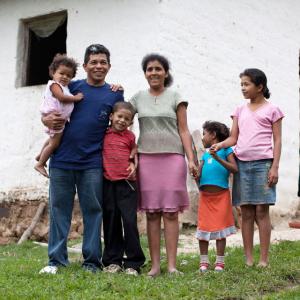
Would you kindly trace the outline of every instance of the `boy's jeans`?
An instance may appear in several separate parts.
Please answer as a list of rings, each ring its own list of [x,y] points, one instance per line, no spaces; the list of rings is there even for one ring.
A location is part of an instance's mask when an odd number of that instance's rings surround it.
[[[59,169],[55,168],[50,168],[49,208],[50,226],[48,251],[49,261],[49,265],[53,266],[57,266],[61,265],[65,266],[69,263],[67,249],[67,239],[71,223],[72,213],[75,193],[77,191],[82,214],[84,227],[82,251],[84,260],[83,265],[92,269],[100,268],[101,264],[101,257],[102,253],[101,246],[102,201],[102,169],[74,170]]]

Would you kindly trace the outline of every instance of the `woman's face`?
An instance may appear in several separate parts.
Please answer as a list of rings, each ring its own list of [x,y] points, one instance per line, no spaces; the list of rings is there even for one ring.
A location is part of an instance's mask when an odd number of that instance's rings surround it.
[[[159,88],[164,87],[164,84],[165,80],[168,76],[168,74],[160,63],[156,60],[152,61],[150,61],[147,65],[147,67],[145,73],[145,77],[147,80],[150,87],[155,89]]]

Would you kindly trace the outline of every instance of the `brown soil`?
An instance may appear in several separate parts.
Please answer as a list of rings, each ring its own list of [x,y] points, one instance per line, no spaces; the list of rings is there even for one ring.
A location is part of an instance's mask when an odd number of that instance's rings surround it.
[[[41,201],[15,201],[13,202],[4,202],[0,203],[0,245],[6,244],[12,242],[17,242],[24,232],[30,225],[38,207]],[[47,204],[41,218],[35,227],[32,234],[30,238],[31,240],[47,242],[48,238],[48,206]],[[78,201],[75,201],[71,226],[69,237],[71,239],[79,238],[82,234],[83,228],[81,214]]]
[[[41,199],[40,201],[36,200],[27,201],[23,200],[18,200],[0,203],[0,245],[18,241],[24,232],[30,225],[40,203],[43,202],[47,203],[46,199]],[[196,220],[196,208],[180,216],[180,224],[183,230],[179,240],[179,252],[198,252],[198,244],[194,237],[195,225],[193,220]],[[288,228],[288,222],[285,221],[283,226],[278,224],[273,229],[271,242],[273,243],[282,240],[300,240],[300,229]],[[44,242],[48,242],[48,206],[47,204],[41,218],[35,227],[31,236],[30,235],[30,240]],[[83,230],[82,219],[78,200],[75,200],[71,225],[69,239],[76,239],[81,237]],[[228,238],[228,246],[238,246],[242,245],[242,238],[240,232]],[[138,222],[139,232],[144,234],[146,233],[145,214],[138,214]],[[254,242],[258,244],[258,233],[256,230],[254,238],[255,238]],[[239,217],[237,213],[236,219],[238,220],[236,225],[239,225]],[[298,223],[299,225],[299,220],[291,220]],[[189,230],[184,230],[190,228],[194,228]]]

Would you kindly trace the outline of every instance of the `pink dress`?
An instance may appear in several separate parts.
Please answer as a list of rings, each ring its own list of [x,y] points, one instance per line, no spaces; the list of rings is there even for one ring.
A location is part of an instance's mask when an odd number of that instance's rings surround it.
[[[50,89],[50,88],[53,83],[57,83],[62,89],[64,95],[72,96],[67,86],[63,86],[57,82],[53,81],[54,80],[49,80],[47,84],[43,99],[43,101],[40,108],[40,111],[43,116],[53,112],[56,112],[61,113],[62,117],[69,121],[69,119],[74,107],[74,103],[63,103],[54,97]],[[65,129],[63,128],[60,130],[53,130],[49,128],[48,128],[44,131],[51,137],[53,137],[55,133],[60,133]]]

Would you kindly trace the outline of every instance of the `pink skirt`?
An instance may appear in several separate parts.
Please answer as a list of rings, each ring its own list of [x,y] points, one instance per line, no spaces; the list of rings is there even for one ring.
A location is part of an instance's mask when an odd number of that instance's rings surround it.
[[[189,200],[186,183],[187,175],[187,167],[185,157],[179,154],[168,154],[139,154],[138,180],[139,188],[139,210],[149,212],[181,212],[189,207]]]

